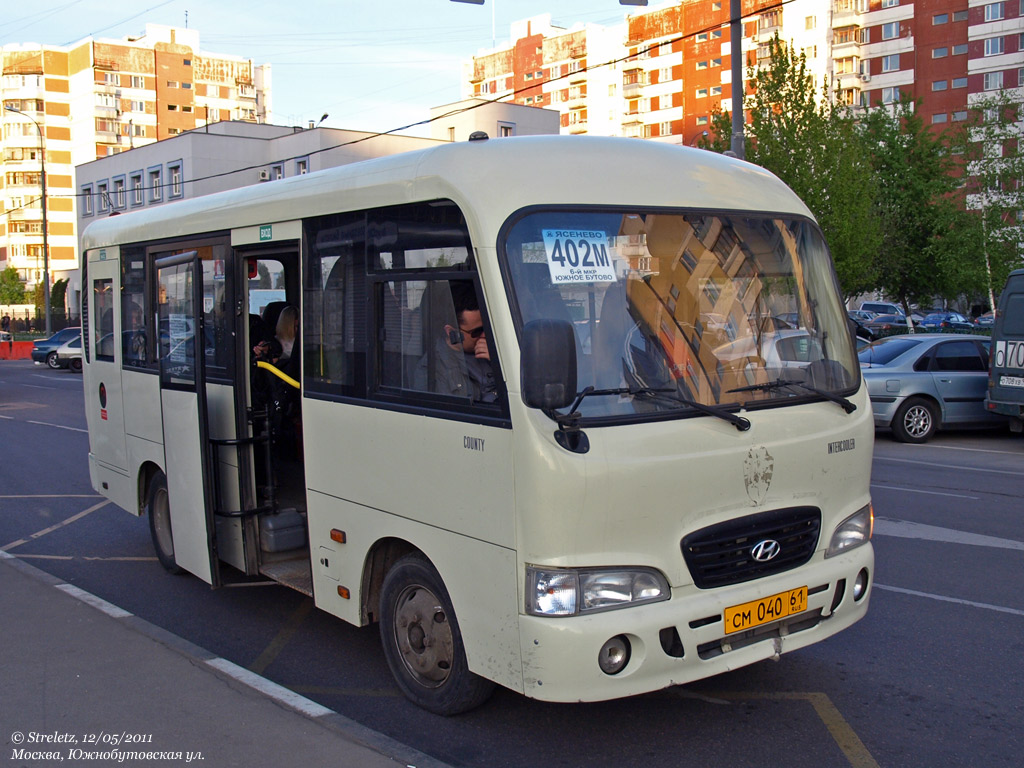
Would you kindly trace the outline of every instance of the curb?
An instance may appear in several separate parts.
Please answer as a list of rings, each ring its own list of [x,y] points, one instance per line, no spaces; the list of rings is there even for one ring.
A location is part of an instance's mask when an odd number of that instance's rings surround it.
[[[279,684],[260,676],[96,596],[21,560],[16,556],[0,549],[0,563],[75,598],[192,661],[196,667],[204,669],[216,677],[244,685],[269,699],[349,741],[371,750],[408,768],[452,768],[451,766],[340,714]]]

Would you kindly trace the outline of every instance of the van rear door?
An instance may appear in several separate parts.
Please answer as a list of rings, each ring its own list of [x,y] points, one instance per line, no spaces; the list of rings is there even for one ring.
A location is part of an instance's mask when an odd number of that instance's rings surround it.
[[[1018,432],[1024,431],[1024,270],[1016,270],[1010,276],[999,302],[995,323],[993,327],[989,391],[986,403],[988,411],[1010,416],[1011,431]]]

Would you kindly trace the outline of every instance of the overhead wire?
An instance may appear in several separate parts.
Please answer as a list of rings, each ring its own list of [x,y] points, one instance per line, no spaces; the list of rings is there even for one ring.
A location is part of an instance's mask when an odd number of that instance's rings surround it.
[[[286,157],[207,175],[149,186],[135,187],[124,192],[163,190],[175,184],[192,184],[264,168],[269,165],[277,165],[358,144],[377,138],[394,134],[491,105],[541,87],[541,84],[532,84],[497,96],[491,99],[480,99],[478,103],[457,108],[436,116],[417,121],[381,132],[350,131],[354,133],[366,133],[365,136]],[[583,73],[633,60],[638,60],[644,55],[665,45],[684,41],[732,24],[733,18],[723,22],[714,23],[703,28],[650,45],[618,58],[580,68],[576,71],[545,80],[543,85],[571,78]],[[739,21],[788,5],[797,0],[780,0],[772,4],[740,16]],[[70,195],[47,195],[56,198],[73,198],[89,196],[96,193],[78,193]]]

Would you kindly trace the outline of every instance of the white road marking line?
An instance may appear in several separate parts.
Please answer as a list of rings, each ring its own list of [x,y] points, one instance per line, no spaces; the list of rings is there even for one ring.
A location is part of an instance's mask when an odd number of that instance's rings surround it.
[[[222,658],[215,658],[205,661],[208,665],[232,677],[242,683],[278,701],[311,717],[319,717],[334,714],[333,711],[295,692]]]
[[[871,487],[889,490],[902,491],[912,493],[916,493],[966,499],[975,500],[980,500],[980,497],[965,495],[942,492],[929,491],[897,486],[890,486],[871,483]]]
[[[968,467],[960,465],[937,464],[933,462],[881,457],[875,456],[877,460],[899,463],[922,465],[932,468],[939,469],[951,469],[961,471],[967,471],[984,472],[1017,476],[1024,476],[1024,472],[1019,471],[992,469],[977,467]]]
[[[1024,616],[1024,610],[1011,608],[950,597],[874,583],[874,588],[914,596],[921,597],[979,608],[1021,616]]]
[[[979,534],[970,533],[958,530],[907,521],[876,517],[874,533],[880,535],[942,542],[949,543],[1024,551],[1024,542]]]
[[[87,433],[89,431],[86,429],[76,428],[62,425],[49,423],[45,422],[28,420],[27,423],[38,425],[53,427],[61,429],[83,433]]]

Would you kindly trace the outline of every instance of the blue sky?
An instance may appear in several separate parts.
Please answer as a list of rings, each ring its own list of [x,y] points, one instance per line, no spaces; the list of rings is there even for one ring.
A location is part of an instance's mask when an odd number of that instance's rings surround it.
[[[388,130],[427,118],[429,108],[458,100],[460,93],[461,61],[492,45],[492,28],[498,43],[508,41],[511,22],[548,12],[556,25],[568,27],[577,22],[613,24],[622,20],[629,9],[612,0],[491,0],[481,6],[441,0],[244,0],[41,0],[32,4],[3,0],[0,12],[0,43],[70,44],[89,36],[115,38],[141,33],[146,23],[186,26],[199,31],[202,51],[237,55],[273,65],[273,110],[275,123],[302,125],[327,113],[326,126],[363,130]]]

